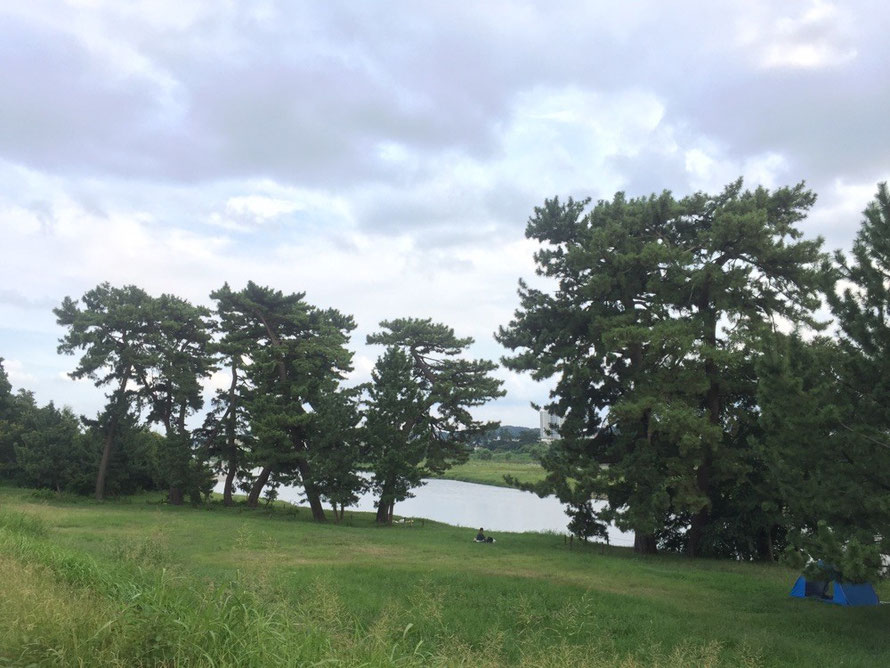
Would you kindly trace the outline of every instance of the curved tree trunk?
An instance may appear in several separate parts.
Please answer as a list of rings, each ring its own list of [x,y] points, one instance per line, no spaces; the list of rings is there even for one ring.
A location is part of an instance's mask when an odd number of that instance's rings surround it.
[[[390,485],[384,484],[381,493],[377,508],[376,521],[379,524],[390,524],[392,521],[392,511],[394,506],[394,502],[390,500],[392,495]]]
[[[131,371],[131,367],[127,366],[120,382],[114,404],[111,410],[110,420],[105,430],[103,451],[95,486],[95,498],[100,501],[104,499],[106,479],[114,443],[114,439],[120,410],[123,406],[126,389]]]
[[[314,520],[320,522],[325,522],[326,518],[318,489],[312,481],[311,470],[308,462],[301,458],[297,463],[297,467],[300,473],[304,489],[311,511]]]
[[[264,487],[268,481],[271,473],[271,468],[268,465],[261,470],[260,475],[256,478],[248,496],[247,505],[251,508],[256,508],[261,494]]]
[[[304,486],[304,490],[306,494],[310,507],[313,519],[318,522],[326,522],[326,517],[320,497],[320,496],[314,486]]]
[[[230,507],[234,505],[233,494],[234,479],[237,471],[237,468],[233,461],[230,460],[224,486],[224,498],[223,500],[224,506]]]

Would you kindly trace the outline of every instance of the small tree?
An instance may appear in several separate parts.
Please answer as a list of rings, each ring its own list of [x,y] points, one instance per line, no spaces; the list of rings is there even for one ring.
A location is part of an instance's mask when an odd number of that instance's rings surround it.
[[[390,346],[378,361],[372,373],[364,431],[368,452],[369,465],[372,472],[371,486],[377,495],[377,523],[391,523],[394,504],[411,496],[411,489],[421,484],[421,480],[426,471],[423,466],[431,431],[424,392],[417,384],[410,358],[399,348]]]
[[[99,453],[82,431],[80,421],[68,407],[58,411],[52,403],[42,407],[36,406],[30,393],[23,392],[19,398],[22,405],[22,427],[15,448],[18,472],[18,481],[25,486],[39,488],[48,488],[58,492],[66,491],[78,493],[87,492],[93,479]]]
[[[17,413],[11,384],[3,364],[3,358],[0,358],[0,479],[11,477],[15,466],[15,452],[14,448],[15,438],[14,434],[17,429]]]
[[[468,458],[468,441],[498,424],[475,421],[468,409],[503,395],[502,382],[489,375],[497,366],[487,360],[468,360],[460,357],[474,340],[455,336],[453,329],[429,320],[408,318],[381,322],[382,331],[368,336],[367,343],[387,346],[375,369],[367,409],[366,441],[372,474],[372,485],[379,495],[377,521],[381,523],[391,522],[394,502],[408,497],[412,488],[420,484],[422,476],[444,471]]]
[[[345,508],[356,503],[360,495],[367,487],[367,482],[359,472],[363,451],[361,439],[359,401],[362,387],[349,389],[343,389],[321,395],[316,402],[307,434],[313,474],[319,494],[330,503],[337,521],[342,520]]]

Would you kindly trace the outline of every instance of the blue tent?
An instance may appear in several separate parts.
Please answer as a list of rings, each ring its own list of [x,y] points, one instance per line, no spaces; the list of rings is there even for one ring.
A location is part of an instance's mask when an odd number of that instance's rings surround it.
[[[845,606],[856,606],[879,605],[880,601],[871,583],[854,584],[837,581],[825,581],[807,580],[804,576],[800,576],[795,583],[790,593],[791,597],[804,598],[813,598]],[[828,595],[829,585],[833,585],[833,596]]]

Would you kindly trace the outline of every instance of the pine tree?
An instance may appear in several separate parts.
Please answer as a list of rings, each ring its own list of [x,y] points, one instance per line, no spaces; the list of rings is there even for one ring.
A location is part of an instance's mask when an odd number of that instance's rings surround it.
[[[468,441],[498,424],[476,421],[468,410],[503,394],[500,381],[489,375],[497,366],[490,361],[465,359],[461,356],[474,341],[470,338],[458,338],[451,327],[424,319],[405,318],[380,323],[382,331],[368,336],[367,343],[386,345],[386,353],[378,360],[368,406],[366,436],[374,487],[379,494],[377,522],[391,522],[394,502],[407,497],[423,476],[441,472],[468,459]]]
[[[778,459],[776,467],[783,480],[797,483],[796,488],[787,482],[789,511],[797,515],[796,530],[791,542],[800,563],[821,561],[851,581],[865,581],[886,573],[881,554],[890,554],[890,341],[890,195],[886,183],[879,184],[876,198],[868,205],[849,260],[837,251],[833,278],[840,278],[842,290],[837,293],[830,284],[826,292],[839,329],[838,346],[801,347],[790,359],[796,363],[773,374],[777,385],[769,399],[799,420],[799,429],[793,434],[777,419],[772,426],[773,443]],[[797,398],[799,405],[788,405]]]
[[[534,379],[556,378],[551,407],[565,418],[561,440],[542,461],[549,475],[535,491],[554,493],[576,509],[583,521],[592,495],[609,501],[601,517],[638,532],[637,550],[653,552],[656,532],[673,548],[685,547],[692,556],[737,550],[726,546],[725,518],[743,508],[751,522],[770,521],[752,511],[758,500],[746,493],[762,468],[747,443],[757,424],[752,415],[756,385],[753,367],[758,337],[779,317],[808,323],[816,300],[820,240],[802,241],[797,226],[815,197],[802,187],[746,191],[738,180],[716,196],[699,194],[677,201],[669,194],[627,201],[622,193],[584,213],[587,203],[548,201],[530,220],[526,234],[544,245],[535,255],[538,273],[556,282],[552,294],[520,284],[520,308],[509,326],[499,331],[498,340],[518,353],[504,362],[513,369],[531,371]],[[752,530],[770,532],[771,526],[756,526]]]
[[[761,187],[743,192],[741,178],[715,196],[699,194],[683,199],[676,222],[678,240],[686,254],[681,271],[685,280],[675,302],[694,343],[687,360],[706,384],[701,400],[710,428],[700,430],[701,442],[688,450],[680,509],[691,512],[687,546],[691,556],[714,552],[703,545],[713,518],[714,505],[719,496],[733,497],[732,489],[744,488],[754,455],[746,443],[745,432],[757,388],[752,357],[762,336],[781,318],[799,325],[815,325],[811,314],[819,304],[818,298],[821,239],[805,240],[797,227],[815,200],[815,195],[800,184],[771,191]]]
[[[345,373],[351,370],[352,353],[346,349],[350,331],[356,327],[351,317],[332,309],[318,309],[304,301],[305,293],[286,294],[249,282],[243,290],[234,293],[227,285],[210,295],[220,302],[220,308],[233,314],[232,334],[245,342],[246,354],[251,363],[245,370],[252,387],[247,407],[255,446],[250,454],[250,465],[260,467],[260,472],[253,481],[248,498],[248,505],[256,505],[265,485],[298,480],[303,486],[315,520],[325,520],[320,491],[312,468],[312,456],[308,432],[313,417],[306,406],[312,407],[320,401],[320,397],[336,390]]]
[[[319,494],[330,503],[337,521],[342,520],[345,508],[356,504],[368,485],[360,470],[364,450],[359,425],[362,418],[360,410],[360,397],[363,387],[346,388],[320,395],[314,406],[308,430],[307,440],[309,444],[308,451],[311,458],[311,466]]]
[[[136,396],[131,386],[156,362],[147,345],[148,336],[154,331],[150,305],[151,299],[143,290],[134,286],[119,288],[104,283],[82,295],[82,306],[66,295],[60,307],[54,309],[58,324],[69,329],[58,345],[58,353],[72,354],[81,349],[83,353],[74,371],[69,374],[73,379],[90,378],[98,386],[113,384],[101,421],[104,436],[103,449],[95,484],[95,497],[100,500],[104,497],[107,471],[113,453],[118,425],[127,418]]]
[[[160,424],[164,427],[166,439],[161,458],[161,465],[169,485],[168,499],[171,504],[180,505],[188,494],[194,504],[212,488],[212,477],[206,463],[207,454],[196,451],[187,419],[203,407],[202,382],[213,370],[210,352],[209,309],[197,307],[176,296],[166,294],[150,301],[151,317],[155,325],[146,340],[154,364],[140,368],[140,396],[148,405],[147,422]]]
[[[377,523],[391,523],[394,503],[411,497],[411,489],[420,485],[426,470],[423,466],[432,429],[428,419],[428,406],[422,387],[416,382],[413,365],[407,353],[397,347],[389,347],[377,362],[372,374],[372,381],[368,394],[368,401],[364,429],[364,439],[367,445],[369,466],[372,473],[371,487],[378,496]]]
[[[610,507],[598,517],[637,532],[635,547],[640,552],[655,552],[655,535],[671,505],[666,448],[670,446],[655,430],[656,419],[676,423],[684,412],[674,388],[683,388],[683,347],[671,317],[669,285],[674,281],[679,253],[671,224],[677,204],[669,194],[629,200],[620,192],[610,201],[601,201],[585,213],[589,201],[560,203],[557,199],[546,201],[529,221],[526,236],[539,240],[543,246],[535,255],[539,273],[556,283],[554,293],[533,289],[520,280],[520,306],[509,326],[499,329],[497,340],[517,353],[503,361],[511,369],[531,372],[534,379],[556,378],[550,409],[565,418],[560,437],[541,462],[548,473],[542,484],[525,487],[543,495],[553,493],[572,509],[573,526],[594,526],[591,497],[608,498]]]

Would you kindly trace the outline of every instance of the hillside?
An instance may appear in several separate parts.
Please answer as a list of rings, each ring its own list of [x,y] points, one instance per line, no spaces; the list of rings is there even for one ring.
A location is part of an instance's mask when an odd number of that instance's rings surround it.
[[[348,513],[343,525],[311,523],[307,511],[282,506],[264,510],[169,507],[153,495],[100,504],[0,487],[0,629],[0,664],[77,665],[276,665],[396,665],[661,666],[884,665],[890,663],[890,606],[851,610],[787,597],[796,574],[780,566],[691,560],[669,556],[636,558],[627,550],[565,544],[562,537],[536,534],[502,534],[494,545],[473,544],[471,531],[428,522],[377,528],[366,515]]]

